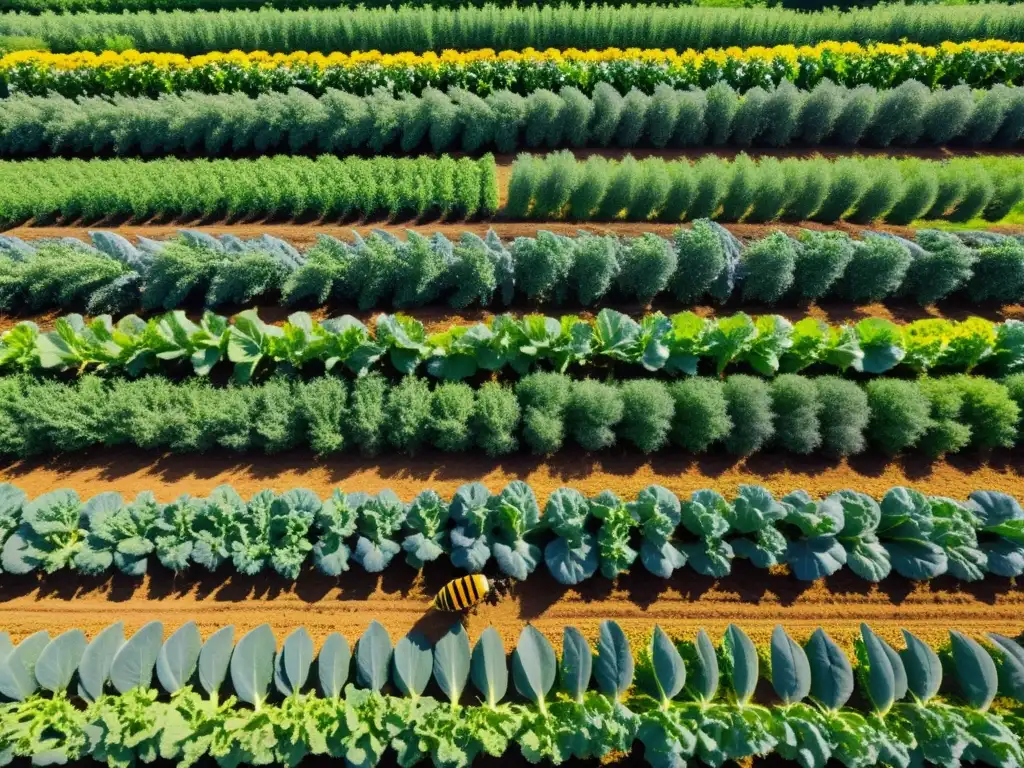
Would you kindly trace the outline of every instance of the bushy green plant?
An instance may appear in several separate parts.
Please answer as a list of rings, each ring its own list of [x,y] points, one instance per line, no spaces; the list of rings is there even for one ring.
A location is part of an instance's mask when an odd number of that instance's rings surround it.
[[[669,191],[658,215],[659,220],[674,222],[680,221],[689,209],[693,200],[696,190],[695,186],[696,182],[693,169],[688,163],[674,163],[667,166],[670,183]]]
[[[647,113],[647,134],[652,145],[660,149],[665,148],[673,138],[680,115],[681,106],[679,93],[669,85],[664,83],[657,85],[652,96]]]
[[[518,238],[512,244],[516,281],[525,295],[531,299],[563,301],[567,291],[567,282],[573,266],[573,245],[569,239],[546,231],[540,231],[536,239]]]
[[[947,297],[967,283],[972,275],[972,268],[976,260],[975,253],[955,236],[935,230],[919,230],[916,236],[917,243],[926,249],[924,254],[917,255],[912,261],[904,282],[904,290],[923,306]]]
[[[652,380],[631,380],[623,383],[620,387],[620,394],[623,408],[622,417],[617,429],[618,435],[646,454],[659,450],[667,445],[675,411],[675,402],[667,384]]]
[[[769,93],[763,107],[763,116],[764,126],[759,137],[760,142],[768,146],[778,147],[787,146],[798,132],[801,113],[806,94],[798,89],[789,80],[783,80],[774,90]]]
[[[963,397],[956,382],[951,379],[942,379],[922,378],[919,382],[920,390],[929,402],[931,422],[927,430],[919,441],[917,447],[931,457],[938,457],[948,453],[955,453],[967,446],[971,439],[971,427],[967,424],[963,423],[960,416],[963,403]]]
[[[980,448],[1013,447],[1017,437],[1017,428],[1021,415],[1021,410],[1006,388],[998,382],[986,378],[963,375],[952,378],[963,400],[960,416],[961,421],[971,428],[971,445]]]
[[[545,168],[543,176],[539,180],[534,195],[532,214],[536,219],[557,218],[568,203],[578,182],[579,166],[571,152],[563,151],[548,155],[544,162]]]
[[[708,121],[710,106],[709,92],[695,91],[689,91],[677,92],[678,117],[677,115],[675,142],[680,146],[686,147],[703,146],[708,140],[711,126]],[[724,115],[719,111],[710,116],[715,120],[730,119],[730,115]],[[727,132],[729,126],[727,122],[725,127]],[[721,130],[717,124],[715,130]]]
[[[745,456],[759,451],[772,440],[775,434],[773,419],[771,394],[768,385],[763,381],[754,377],[743,375],[735,375],[727,378],[724,385],[724,393],[728,408],[728,416],[732,424],[732,429],[726,436],[724,442],[726,450],[736,455]]]
[[[995,194],[995,185],[991,176],[983,166],[957,163],[961,172],[965,174],[963,192],[947,216],[951,221],[958,222],[968,221],[980,215],[985,209]]]
[[[385,419],[385,400],[388,390],[387,383],[379,373],[372,373],[356,380],[353,385],[345,425],[345,431],[354,445],[366,456],[378,455],[384,444],[383,430]]]
[[[518,448],[517,429],[520,418],[519,402],[514,391],[495,382],[486,382],[477,390],[474,409],[471,420],[471,426],[475,444],[489,456],[499,456],[513,452]]]
[[[930,94],[929,102],[923,117],[923,132],[926,139],[937,144],[943,144],[964,133],[975,109],[975,100],[971,89],[965,85],[959,85],[950,89],[936,91]]]
[[[619,147],[628,148],[636,146],[645,132],[647,120],[647,112],[652,98],[638,88],[632,87],[623,99],[623,110],[615,134],[615,140]]]
[[[336,377],[324,376],[312,380],[299,390],[297,406],[303,416],[303,427],[308,437],[309,445],[318,456],[340,451],[346,446],[346,440],[342,431],[342,425],[348,410],[348,385],[343,380]]]
[[[616,165],[611,166],[609,183],[604,195],[599,204],[597,209],[596,218],[610,220],[616,218],[632,203],[640,181],[640,165],[632,156],[626,156]]]
[[[827,137],[831,136],[843,111],[847,91],[829,80],[823,80],[808,93],[801,106],[797,128],[797,136],[805,143],[809,145],[821,144]]]
[[[797,256],[793,242],[788,236],[777,232],[753,244],[744,251],[741,257],[741,263],[745,271],[745,275],[742,285],[743,301],[754,302],[774,303],[782,298],[794,283]]]
[[[593,216],[597,207],[603,198],[608,188],[613,171],[612,167],[607,159],[599,156],[591,156],[579,171],[576,185],[570,196],[568,209],[570,218],[578,220],[586,220]]]
[[[429,437],[432,444],[443,451],[461,452],[469,449],[473,439],[470,422],[474,412],[474,391],[464,383],[449,383],[439,385],[428,400],[431,410],[429,424]]]
[[[841,232],[818,232],[806,231],[800,234],[796,251],[793,284],[796,291],[801,297],[812,300],[820,298],[830,293],[844,273],[853,256],[854,246],[849,236]]]
[[[746,217],[746,221],[754,223],[771,221],[777,219],[783,212],[794,192],[788,185],[788,181],[792,176],[786,172],[786,166],[774,158],[762,158],[757,166],[756,189],[753,205]]]
[[[728,187],[729,177],[727,173],[727,167],[723,161],[712,155],[707,155],[699,160],[694,167],[695,191],[689,208],[687,212],[688,217],[694,220],[701,219],[710,219],[716,217],[722,201]]]
[[[785,374],[773,380],[770,386],[771,405],[774,416],[774,441],[783,449],[800,454],[810,454],[822,445],[821,425],[819,420],[823,407],[813,380],[791,374]]]
[[[767,127],[766,108],[768,93],[759,86],[755,86],[744,93],[739,102],[738,107],[732,119],[731,132],[731,142],[740,147],[750,147],[761,133]]]
[[[899,166],[885,159],[869,159],[865,162],[869,179],[859,199],[847,216],[850,221],[858,223],[866,223],[883,218],[904,196],[904,180]]]
[[[756,165],[752,159],[744,153],[740,153],[731,164],[728,185],[722,203],[721,219],[728,221],[740,221],[746,214],[753,204],[757,193],[758,174]]]
[[[576,287],[577,300],[584,306],[591,305],[606,294],[621,269],[618,252],[619,248],[614,237],[584,236],[575,242],[572,282]]]
[[[740,96],[726,83],[720,82],[711,86],[706,93],[707,103],[704,116],[708,131],[707,138],[710,145],[715,146],[724,145],[729,139],[732,133],[734,120],[739,106]]]
[[[726,438],[732,430],[733,423],[730,417],[730,408],[723,383],[719,380],[707,378],[693,378],[670,383],[667,388],[674,402],[674,413],[670,437],[673,444],[691,453],[703,453],[714,444]]]
[[[786,192],[785,204],[781,212],[781,218],[792,221],[800,221],[809,220],[822,206],[829,192],[831,185],[832,164],[822,158],[814,158],[802,163],[788,163],[782,165],[782,183]]]
[[[626,209],[626,218],[630,220],[645,221],[661,211],[672,189],[672,176],[667,165],[662,158],[646,158],[638,163],[638,177],[634,193]]]
[[[615,134],[621,119],[624,107],[622,96],[615,87],[606,82],[600,82],[594,88],[593,96],[594,110],[591,120],[590,133],[592,141],[599,146],[608,146]]]
[[[876,379],[868,383],[866,387],[870,416],[868,431],[870,442],[883,452],[893,455],[916,445],[926,433],[931,426],[929,401],[916,382],[891,379]]]
[[[932,165],[918,161],[911,160],[903,162],[903,191],[901,197],[885,216],[889,223],[906,225],[919,218],[932,209],[937,198],[939,185],[937,169]]]
[[[973,273],[966,287],[969,298],[976,302],[993,302],[1008,303],[1018,301],[1024,291],[1024,245],[1013,240],[1007,239],[997,244],[983,247],[976,251],[977,258],[972,269]]]
[[[389,391],[384,412],[384,432],[389,444],[397,450],[414,455],[422,445],[428,441],[430,434],[432,411],[432,394],[427,380],[414,376],[407,376]]]
[[[830,186],[822,204],[814,215],[813,220],[821,222],[832,222],[840,220],[853,208],[868,187],[869,179],[865,165],[852,158],[842,158],[833,165]]]
[[[687,304],[696,302],[705,296],[726,265],[726,256],[721,240],[709,221],[702,219],[695,221],[690,229],[677,229],[675,236],[675,247],[678,255],[677,269],[671,281],[670,287],[677,300]]]
[[[524,153],[519,155],[513,164],[508,187],[508,197],[505,208],[506,215],[512,218],[522,218],[526,216],[530,209],[535,194],[547,170],[544,161],[536,156]]]
[[[864,389],[853,382],[832,376],[814,378],[821,415],[820,421],[821,449],[827,455],[839,457],[854,455],[863,452],[865,445],[865,431],[868,425],[870,415],[868,399]]]
[[[568,401],[565,408],[565,423],[566,431],[584,450],[593,451],[604,449],[615,444],[615,429],[623,417],[624,407],[621,393],[615,385],[590,379],[572,381]]]
[[[566,429],[566,412],[571,396],[571,380],[564,375],[552,373],[535,373],[524,377],[516,386],[516,392],[521,410],[523,428],[522,432],[523,440],[533,453],[542,454],[549,454],[561,449],[565,437]]]
[[[649,304],[655,296],[664,290],[672,276],[677,273],[677,256],[670,243],[657,235],[648,234],[619,245],[618,260],[619,268],[618,285],[623,294],[630,298],[634,298],[643,304]]]
[[[853,255],[846,268],[842,282],[841,291],[844,296],[853,301],[877,301],[895,293],[902,283],[910,267],[912,258],[907,248],[894,238],[868,235],[864,240],[854,242]]]

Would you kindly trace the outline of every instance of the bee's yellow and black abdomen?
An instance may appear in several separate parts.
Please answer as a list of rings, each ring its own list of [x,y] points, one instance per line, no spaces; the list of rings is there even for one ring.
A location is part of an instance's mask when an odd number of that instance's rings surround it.
[[[433,602],[435,608],[442,611],[459,611],[473,606],[482,601],[489,590],[489,585],[485,576],[481,574],[473,574],[452,580],[443,587],[436,596]]]

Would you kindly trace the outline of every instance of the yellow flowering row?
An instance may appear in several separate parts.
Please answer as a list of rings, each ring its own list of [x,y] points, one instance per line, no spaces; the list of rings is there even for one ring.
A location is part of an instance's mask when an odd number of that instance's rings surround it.
[[[378,51],[322,53],[215,52],[191,57],[168,53],[115,52],[58,54],[24,50],[0,57],[0,97],[17,92],[31,94],[152,96],[188,91],[261,93],[299,88],[318,95],[331,88],[363,96],[382,86],[394,91],[420,93],[425,88],[466,88],[482,96],[503,88],[521,93],[572,86],[590,94],[596,84],[605,81],[624,93],[635,87],[649,93],[660,83],[676,88],[709,87],[721,81],[743,91],[756,86],[770,88],[787,79],[801,88],[812,88],[825,78],[846,86],[868,85],[888,89],[913,78],[932,87],[966,84],[977,88],[1024,83],[1024,43],[986,40],[928,46],[908,43],[863,45],[851,42],[826,42],[811,46],[781,46],[694,50],[655,49],[547,50],[496,51],[492,49],[414,53],[384,54]]]
[[[0,57],[0,71],[27,64],[59,70],[69,70],[136,65],[149,65],[163,69],[181,69],[220,65],[291,67],[296,65],[326,68],[377,65],[384,67],[403,66],[439,66],[443,64],[464,65],[493,62],[525,63],[596,63],[628,60],[659,64],[670,67],[701,67],[706,61],[722,64],[730,60],[742,62],[779,60],[794,64],[803,59],[819,59],[828,54],[849,58],[910,57],[932,59],[938,56],[956,56],[966,53],[1024,55],[1024,43],[999,40],[945,42],[936,47],[911,43],[862,45],[854,42],[824,42],[813,46],[731,47],[700,51],[667,49],[611,48],[599,50],[558,49],[510,51],[496,52],[492,49],[465,51],[446,50],[442,52],[383,54],[376,50],[361,52],[324,54],[316,52],[269,53],[264,51],[243,52],[238,50],[208,53],[191,57],[170,53],[144,53],[133,50],[122,52],[106,51],[99,54],[87,51],[65,54],[36,51],[16,51]]]

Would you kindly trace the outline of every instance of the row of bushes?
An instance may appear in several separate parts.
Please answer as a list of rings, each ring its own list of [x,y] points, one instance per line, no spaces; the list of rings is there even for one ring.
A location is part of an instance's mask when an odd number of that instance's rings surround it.
[[[250,160],[193,160],[161,159],[144,162],[133,160],[36,160],[0,163],[0,222],[8,225],[54,218],[95,220],[108,217],[130,217],[140,220],[155,217],[333,217],[388,215],[391,219],[433,215],[460,218],[494,214],[498,203],[497,174],[494,158],[489,154],[478,160],[422,157],[412,159],[339,157],[326,155],[316,158],[280,156]]]
[[[453,87],[447,94],[428,87],[421,96],[395,97],[385,89],[362,97],[330,89],[319,99],[299,89],[258,95],[190,93],[110,100],[104,97],[12,96],[0,112],[0,156],[83,155],[153,156],[185,154],[211,156],[316,152],[456,151],[475,152],[491,149],[506,153],[525,148],[573,146],[666,147],[828,145],[914,146],[961,142],[974,146],[1015,145],[1024,135],[1024,88],[997,87],[973,93],[966,85],[934,92],[915,80],[881,92],[865,85],[851,90],[826,80],[810,91],[800,91],[788,81],[767,90],[756,87],[741,95],[724,83],[702,90],[680,91],[662,83],[649,96],[636,89],[624,97],[608,83],[598,83],[591,98],[575,88],[536,91],[524,97],[503,89],[484,97]]]
[[[39,37],[55,52],[90,50],[101,40],[125,35],[138,50],[192,54],[239,49],[284,52],[300,50],[324,52],[378,50],[387,53],[480,49],[637,47],[685,49],[734,46],[808,44],[831,40],[896,43],[905,40],[925,44],[993,38],[1015,41],[1024,40],[1024,20],[1013,5],[986,5],[978,7],[905,7],[900,5],[842,13],[831,11],[811,15],[777,9],[744,9],[636,6],[539,5],[500,7],[503,3],[471,7],[334,8],[285,11],[270,9],[211,12],[186,10],[163,13],[85,13],[72,16],[7,14],[0,16],[0,35]]]
[[[670,448],[697,453],[720,447],[739,457],[765,450],[844,456],[863,452],[869,445],[889,455],[913,449],[935,456],[975,448],[1013,447],[1017,442],[1024,388],[1024,373],[1000,381],[962,376],[918,380],[876,379],[864,386],[835,377],[808,378],[788,373],[769,382],[743,374],[720,379],[697,377],[668,384],[651,379],[605,382],[550,373],[531,373],[513,387],[492,381],[476,389],[462,383],[431,384],[411,375],[393,386],[375,372],[350,383],[332,376],[303,381],[280,378],[262,384],[219,388],[194,377],[178,384],[159,377],[105,380],[89,375],[70,384],[20,375],[0,378],[0,455],[20,457],[117,445],[185,452],[224,448],[236,451],[276,451],[305,446],[320,454],[356,449],[369,456],[385,450],[413,453],[426,447],[455,452],[478,450],[497,457],[523,448],[546,455],[573,444],[591,452],[621,444],[646,452]]]
[[[620,161],[594,156],[582,162],[567,150],[540,156],[521,154],[513,164],[505,213],[512,218],[610,220],[622,217],[635,221],[713,218],[729,222],[766,222],[776,220],[835,222],[843,219],[860,224],[880,220],[895,224],[907,224],[921,218],[943,218],[960,222],[980,217],[992,222],[1004,218],[1024,197],[1024,164],[1017,158],[970,158],[942,162],[882,157],[754,159],[741,152],[733,161],[707,155],[695,163],[650,157],[638,161],[629,155]]]
[[[963,85],[980,88],[1024,84],[1024,44],[1003,40],[975,40],[965,43],[944,42],[936,48],[904,43],[898,45],[827,42],[811,47],[783,46],[695,50],[621,48],[557,50],[447,50],[440,54],[384,54],[374,51],[320,53],[214,52],[188,57],[173,53],[118,52],[59,54],[25,49],[0,57],[0,98],[17,92],[32,95],[58,94],[70,97],[97,95],[151,96],[189,91],[208,93],[244,92],[250,95],[298,88],[319,95],[331,88],[365,96],[382,87],[392,92],[421,94],[427,86],[442,90],[461,88],[481,96],[504,88],[519,93],[574,87],[589,95],[598,83],[607,82],[624,95],[634,88],[649,94],[661,83],[676,89],[709,88],[720,81],[743,91],[759,86],[767,89],[787,80],[806,90],[826,80],[850,87],[890,88],[914,80],[933,88]]]
[[[915,241],[868,233],[859,241],[842,232],[804,232],[794,238],[777,233],[745,245],[718,224],[699,219],[691,229],[679,229],[671,242],[650,233],[635,239],[588,235],[568,237],[545,232],[503,243],[492,229],[483,239],[467,232],[455,244],[437,233],[428,240],[412,232],[405,241],[382,231],[349,243],[324,235],[305,253],[269,235],[247,241],[186,230],[170,241],[141,240],[138,247],[110,232],[92,232],[94,248],[72,239],[27,241],[0,235],[0,313],[17,314],[56,309],[118,314],[157,309],[171,310],[200,302],[210,307],[271,301],[286,304],[400,308],[445,303],[454,308],[500,306],[519,302],[590,305],[609,300],[645,301],[670,295],[680,303],[838,299],[867,302],[906,296],[924,305],[957,293],[972,302],[1017,303],[1024,299],[1024,242],[994,233],[918,231]]]

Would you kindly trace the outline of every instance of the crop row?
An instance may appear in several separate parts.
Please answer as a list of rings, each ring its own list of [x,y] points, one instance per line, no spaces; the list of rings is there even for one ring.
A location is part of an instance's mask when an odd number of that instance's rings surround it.
[[[638,161],[629,154],[620,161],[597,156],[579,161],[568,149],[542,156],[521,154],[513,164],[504,214],[512,218],[531,217],[541,219],[608,220],[624,215],[627,220],[716,218],[722,221],[769,222],[777,219],[831,222],[843,219],[864,224],[881,219],[892,224],[906,224],[923,217],[967,221],[980,216],[994,222],[1006,216],[1024,197],[1024,183],[1018,158],[1001,158],[995,163],[984,157],[948,166],[928,160],[859,157],[838,159],[763,157],[755,161],[743,152],[731,161],[710,155],[696,162],[649,157]],[[954,179],[954,168],[965,174]]]
[[[76,628],[51,639],[45,631],[28,637],[7,653],[0,688],[12,701],[0,708],[0,745],[8,755],[63,763],[91,756],[112,766],[149,762],[156,756],[185,768],[211,757],[221,766],[295,764],[310,754],[345,760],[346,765],[375,766],[390,746],[400,766],[411,766],[429,759],[435,766],[466,768],[479,755],[508,759],[515,743],[529,762],[593,759],[630,752],[638,740],[651,767],[666,768],[696,762],[713,766],[775,753],[806,768],[824,768],[831,759],[849,768],[967,763],[1005,768],[1023,763],[1024,648],[1011,638],[989,632],[986,645],[953,629],[939,653],[904,629],[906,648],[897,650],[862,623],[854,661],[819,627],[802,646],[776,625],[769,648],[759,650],[740,628],[730,624],[718,648],[703,629],[694,640],[676,644],[657,624],[648,640],[635,649],[615,621],[601,622],[595,651],[578,628],[564,628],[560,659],[550,641],[533,626],[525,626],[509,659],[499,633],[489,626],[472,647],[464,628],[456,624],[433,645],[419,632],[409,633],[393,645],[387,630],[374,620],[352,650],[342,634],[330,633],[317,651],[305,627],[290,632],[280,649],[270,625],[260,625],[235,641],[234,626],[223,627],[204,641],[194,621],[181,626],[165,640],[162,622],[150,622],[126,639],[122,622],[109,626],[90,641]],[[756,690],[762,677],[772,685],[774,701],[760,705]]]
[[[0,156],[86,155],[153,156],[185,154],[211,156],[313,152],[461,151],[476,152],[491,149],[506,153],[522,149],[596,146],[653,147],[832,145],[908,146],[956,141],[978,146],[1018,144],[1024,134],[1024,88],[997,87],[978,93],[965,86],[933,91],[913,80],[890,90],[840,87],[827,81],[806,92],[787,82],[766,91],[758,86],[741,95],[723,82],[706,90],[677,90],[662,83],[648,96],[637,90],[624,97],[608,83],[598,83],[591,98],[574,88],[535,91],[524,97],[502,89],[482,98],[463,90],[425,90],[422,96],[395,97],[384,91],[361,97],[330,89],[319,99],[297,88],[285,93],[264,93],[253,99],[244,94],[184,94],[110,100],[104,97],[12,96],[0,111]]]
[[[325,52],[377,49],[389,53],[476,49],[673,47],[677,49],[761,45],[811,44],[829,40],[897,43],[905,39],[926,44],[991,38],[1024,41],[1024,23],[1014,5],[985,5],[981,7],[885,7],[842,13],[805,14],[779,9],[722,9],[641,5],[620,7],[546,4],[504,8],[490,3],[483,7],[436,8],[406,7],[395,9],[338,8],[281,12],[271,9],[217,13],[184,11],[158,14],[89,13],[70,16],[4,14],[0,19],[0,36],[26,36],[39,39],[53,51],[73,52],[103,46],[105,38],[133,45],[140,50],[197,54],[220,50],[317,51]]]
[[[1021,158],[968,158],[952,161],[854,157],[835,160],[766,157],[756,162],[743,153],[731,161],[708,155],[693,165],[688,160],[668,161],[655,157],[614,161],[596,155],[583,163],[566,150],[543,157],[522,154],[513,165],[504,214],[508,217],[651,220],[677,221],[712,217],[724,221],[802,220],[907,223],[923,216],[964,222],[979,217],[998,222],[1024,198],[1024,176]],[[487,155],[478,161],[447,157],[341,159],[329,154],[314,159],[281,155],[253,160],[50,160],[0,161],[0,222],[7,226],[54,218],[94,220],[107,217],[288,217],[315,216],[330,218],[386,213],[392,218],[439,215],[451,217],[491,216],[497,211],[499,194],[494,157]]]
[[[554,580],[572,586],[600,574],[611,580],[641,565],[651,574],[666,579],[687,565],[701,575],[722,579],[731,573],[733,559],[742,558],[763,569],[785,564],[798,580],[812,580],[833,575],[845,565],[862,579],[875,582],[895,576],[921,581],[946,574],[967,581],[1024,575],[1024,511],[1013,497],[995,492],[974,492],[966,504],[897,486],[880,500],[846,489],[819,501],[798,490],[777,501],[764,487],[742,485],[732,503],[713,490],[699,490],[682,501],[664,487],[650,486],[626,503],[609,490],[589,499],[570,487],[554,491],[542,511],[531,487],[516,480],[494,496],[479,482],[461,486],[449,503],[428,489],[406,505],[389,489],[373,495],[335,491],[325,502],[309,490],[261,491],[246,502],[229,486],[219,486],[206,499],[186,495],[162,505],[147,491],[126,504],[119,493],[105,492],[84,503],[73,490],[54,490],[31,501],[13,485],[0,486],[2,570],[10,574],[72,570],[96,576],[114,569],[131,576],[143,576],[155,562],[179,574],[194,566],[213,571],[224,568],[250,576],[271,570],[292,581],[310,567],[335,578],[356,564],[369,573],[382,572],[404,551],[406,564],[416,569],[443,559],[468,572],[495,571],[518,580],[527,580],[543,561]]]
[[[668,449],[701,452],[720,446],[733,455],[745,456],[763,450],[842,456],[862,453],[868,446],[889,454],[915,449],[930,455],[1017,445],[1024,392],[1024,376],[1017,374],[1002,381],[963,376],[914,380],[880,378],[863,385],[835,377],[810,378],[788,373],[770,381],[739,374],[724,379],[695,377],[668,383],[648,378],[605,382],[550,373],[532,373],[512,385],[489,381],[476,389],[458,381],[434,385],[412,375],[393,385],[375,372],[350,383],[336,375],[305,380],[277,377],[259,385],[211,386],[206,379],[192,378],[176,383],[156,376],[105,380],[90,374],[68,383],[25,375],[0,376],[0,455],[16,457],[117,445],[195,453],[219,447],[242,452],[261,450],[268,453],[305,446],[320,454],[356,449],[369,456],[385,450],[414,453],[427,447],[453,452],[482,451],[495,457],[516,451],[520,444],[538,454],[551,454],[572,444],[594,452],[621,443],[646,452]]]
[[[427,87],[445,90],[455,87],[483,96],[503,88],[519,93],[572,86],[590,95],[597,84],[605,81],[624,94],[633,88],[649,93],[662,82],[682,91],[691,87],[708,88],[721,81],[743,91],[755,86],[772,87],[786,79],[807,90],[828,79],[839,85],[891,88],[914,79],[932,88],[965,85],[976,88],[1024,84],[1024,44],[996,39],[927,47],[914,44],[868,44],[830,42],[800,49],[790,45],[765,48],[689,50],[628,48],[503,51],[485,49],[422,54],[382,54],[378,51],[271,54],[264,52],[214,52],[188,58],[180,54],[125,52],[55,54],[37,51],[17,51],[0,57],[0,97],[15,93],[42,95],[53,93],[70,97],[97,95],[153,96],[190,91],[217,93],[242,91],[250,95],[299,88],[320,96],[330,87],[361,96],[383,87],[391,92],[420,94]]]
[[[869,233],[859,242],[842,232],[804,232],[794,239],[776,234],[745,245],[716,223],[698,220],[691,229],[680,229],[671,241],[649,234],[634,239],[587,235],[567,237],[544,232],[504,244],[492,230],[483,239],[467,232],[455,243],[436,233],[428,240],[411,231],[405,241],[383,231],[346,243],[324,235],[305,253],[270,235],[246,241],[187,230],[167,242],[140,239],[137,246],[111,232],[92,232],[93,248],[75,239],[27,241],[0,235],[0,311],[10,314],[56,309],[85,309],[91,314],[167,309],[200,302],[209,307],[273,300],[285,305],[306,304],[356,305],[363,311],[379,306],[400,308],[445,303],[454,308],[500,306],[515,302],[592,305],[602,300],[671,297],[683,303],[737,299],[763,302],[824,299],[875,301],[903,295],[925,304],[956,294],[974,303],[1015,303],[1024,299],[1024,246],[1017,239],[993,233],[917,231],[914,241]],[[950,174],[951,181],[965,183],[965,175]]]
[[[351,314],[316,322],[305,312],[293,313],[283,325],[266,324],[253,309],[229,318],[207,312],[195,323],[180,310],[146,320],[132,314],[115,322],[106,314],[86,322],[80,314],[56,318],[54,330],[42,333],[34,322],[24,321],[0,335],[0,373],[85,372],[92,370],[137,376],[148,372],[210,374],[221,363],[233,363],[234,379],[242,384],[270,372],[350,372],[359,377],[379,368],[407,375],[424,372],[436,378],[455,382],[496,371],[519,377],[541,368],[577,375],[611,370],[624,373],[664,372],[673,376],[725,371],[734,366],[766,376],[816,369],[877,375],[893,372],[969,372],[1003,375],[1024,371],[1024,322],[1011,319],[999,324],[975,317],[959,322],[929,317],[901,327],[883,318],[866,318],[853,325],[830,326],[812,316],[793,324],[779,315],[763,315],[755,319],[744,313],[706,320],[688,311],[669,317],[657,312],[635,320],[625,314],[605,308],[591,321],[568,315],[560,317],[502,315],[476,325],[454,325],[428,334],[421,321],[404,315],[379,315],[373,320],[374,332]]]
[[[145,219],[155,216],[194,217],[314,216],[329,217],[388,215],[392,217],[412,217],[438,214],[455,218],[492,215],[497,209],[496,163],[490,154],[476,161],[468,158],[344,158],[325,155],[315,158],[279,156],[249,160],[186,161],[163,159],[144,162],[133,160],[49,160],[0,163],[0,220],[7,224],[55,217],[94,219],[121,216]]]
[[[642,0],[638,3],[610,0],[581,2],[572,8],[574,14],[587,13],[587,23],[572,27],[574,19],[558,3],[540,3],[538,9],[508,0],[371,0],[364,2],[348,0],[2,0],[0,11],[38,14],[71,12],[83,17],[68,31],[54,19],[12,22],[0,34],[37,35],[56,50],[90,49],[96,40],[115,35],[141,34],[139,43],[164,46],[158,50],[180,50],[201,40],[218,48],[242,47],[239,41],[256,39],[263,48],[301,31],[306,41],[321,40],[332,43],[350,40],[361,27],[391,41],[380,32],[382,18],[394,23],[383,9],[391,9],[398,17],[413,16],[402,31],[411,50],[457,47],[459,40],[485,41],[484,35],[499,35],[504,47],[564,47],[572,44],[574,34],[594,35],[599,18],[602,32],[630,28],[652,34],[634,19],[640,9],[659,26],[673,22],[678,38],[663,30],[659,43],[697,47],[783,43],[804,44],[831,37],[854,40],[899,42],[903,38],[922,43],[1013,35],[1018,29],[1011,4],[986,3],[984,9],[946,0],[941,10],[924,3],[915,8],[893,7],[870,0],[859,5],[879,7],[833,10],[822,0],[787,0],[786,7],[723,8],[701,7],[686,0]],[[234,14],[229,24],[214,13],[197,15],[208,30],[202,38],[178,18],[147,22],[135,19],[120,26],[114,20],[123,14],[150,11],[219,11],[261,11],[257,14]],[[345,38],[329,37],[328,24],[352,19],[337,12],[338,8],[352,8],[357,17]],[[307,15],[304,28],[289,14],[278,14],[276,21],[269,21],[270,9],[299,11],[322,8],[333,17],[320,21],[324,13]],[[676,5],[686,7],[689,13],[659,20]],[[467,31],[452,29],[470,24],[477,30],[474,38],[466,38]],[[289,36],[273,34],[275,26],[288,28]],[[231,31],[242,27],[247,31],[230,38]],[[450,20],[442,17],[441,10],[450,10]],[[789,8],[820,13],[799,14]]]

